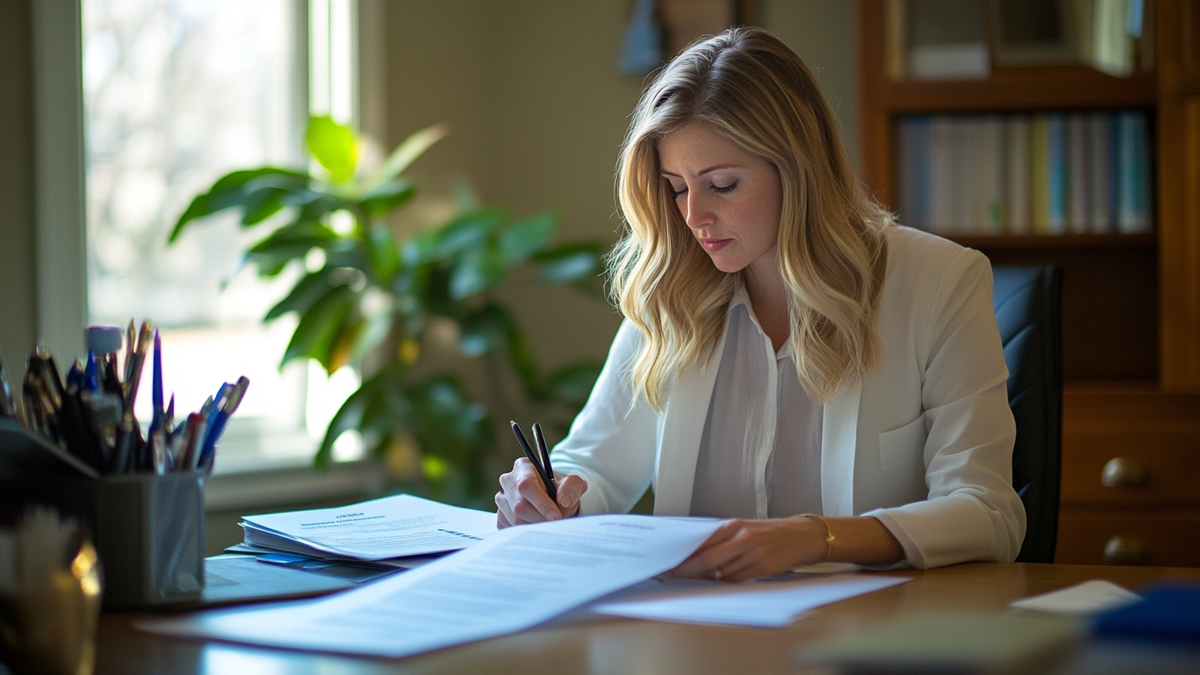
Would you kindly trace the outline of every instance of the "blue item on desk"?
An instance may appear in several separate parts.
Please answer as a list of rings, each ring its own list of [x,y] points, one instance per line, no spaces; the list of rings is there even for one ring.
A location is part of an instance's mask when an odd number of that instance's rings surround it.
[[[1172,584],[1154,587],[1142,593],[1143,600],[1110,611],[1096,617],[1092,625],[1092,633],[1099,638],[1128,638],[1151,639],[1177,642],[1200,643],[1200,585],[1188,584]]]

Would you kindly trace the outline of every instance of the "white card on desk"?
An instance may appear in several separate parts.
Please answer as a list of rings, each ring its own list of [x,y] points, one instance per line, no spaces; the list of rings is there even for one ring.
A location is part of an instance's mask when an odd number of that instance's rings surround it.
[[[637,598],[593,606],[593,612],[642,619],[690,623],[763,627],[782,627],[794,622],[800,615],[814,608],[900,584],[911,580],[904,577],[858,575],[803,579],[798,581],[774,581],[700,590],[691,588],[681,592],[668,589],[647,598]]]
[[[1139,596],[1110,582],[1101,580],[1091,580],[1071,587],[1014,601],[1009,605],[1016,609],[1029,610],[1071,616],[1085,616],[1128,604],[1141,599]]]

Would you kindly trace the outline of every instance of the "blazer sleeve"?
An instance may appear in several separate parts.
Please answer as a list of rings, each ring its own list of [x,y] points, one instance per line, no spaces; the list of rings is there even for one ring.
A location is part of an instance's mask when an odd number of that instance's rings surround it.
[[[965,249],[951,260],[941,275],[923,336],[925,360],[921,393],[927,431],[923,457],[929,498],[894,508],[879,509],[862,514],[878,518],[901,543],[910,566],[925,569],[974,560],[1013,561],[1023,541],[1026,523],[1023,505],[1011,484],[1011,466],[1016,430],[1006,394],[1008,373],[992,306],[993,281],[989,261],[977,251]]]
[[[551,456],[555,471],[564,474],[577,474],[587,481],[589,487],[581,499],[581,513],[587,514],[628,512],[642,496],[651,483],[655,466],[657,415],[641,397],[634,398],[628,373],[642,338],[636,326],[626,320],[622,324],[615,337],[605,364],[584,407],[572,424],[567,437],[554,448]]]

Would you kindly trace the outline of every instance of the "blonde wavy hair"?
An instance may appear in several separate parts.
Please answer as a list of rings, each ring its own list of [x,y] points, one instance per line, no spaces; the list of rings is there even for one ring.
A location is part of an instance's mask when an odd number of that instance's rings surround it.
[[[773,164],[782,183],[781,219],[778,236],[778,265],[787,288],[791,331],[789,346],[801,384],[813,401],[829,402],[843,385],[863,377],[879,359],[882,347],[873,325],[886,266],[885,230],[890,224],[890,216],[864,193],[842,145],[832,111],[801,58],[774,35],[760,29],[736,28],[693,44],[666,66],[643,93],[621,149],[616,187],[626,230],[607,261],[613,302],[644,336],[630,373],[634,391],[656,410],[663,411],[668,389],[676,373],[708,362],[724,330],[726,310],[735,289],[735,275],[718,271],[686,225],[667,182],[660,174],[658,143],[664,136],[693,122],[703,122],[739,146]]]

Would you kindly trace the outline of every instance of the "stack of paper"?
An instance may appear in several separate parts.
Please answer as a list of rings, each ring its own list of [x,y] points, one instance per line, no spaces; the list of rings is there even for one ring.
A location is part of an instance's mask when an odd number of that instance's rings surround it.
[[[398,495],[341,507],[249,516],[243,517],[245,547],[256,550],[266,549],[314,557],[331,557],[370,561],[448,552],[465,548],[496,532],[496,517],[494,513],[451,506],[409,495]]]
[[[669,570],[679,564],[722,524],[717,520],[620,515],[577,518],[509,528],[468,549],[403,574],[386,577],[361,588],[315,602],[296,602],[246,610],[219,611],[138,622],[140,628],[169,635],[202,637],[294,649],[392,657],[401,657],[447,646],[497,636],[528,628],[587,602]]]

